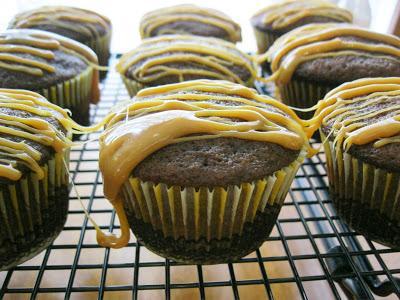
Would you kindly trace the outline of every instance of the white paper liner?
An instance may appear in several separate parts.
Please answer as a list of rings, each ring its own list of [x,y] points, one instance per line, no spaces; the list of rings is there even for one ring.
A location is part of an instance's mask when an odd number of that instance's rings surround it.
[[[327,162],[328,174],[331,192],[335,195],[335,203],[340,207],[341,201],[352,200],[349,202],[356,206],[363,205],[363,207],[373,210],[378,211],[388,219],[395,222],[400,222],[400,174],[388,172],[385,170],[366,163],[339,149],[334,147],[333,142],[330,141],[324,144]],[[360,214],[357,210],[352,208],[346,213],[350,216]],[[321,132],[321,138],[325,140],[325,135]]]
[[[249,183],[244,183],[239,186],[217,187],[213,188],[203,187],[196,189],[192,187],[168,186],[162,183],[156,184],[149,182],[144,182],[137,178],[132,177],[123,185],[124,205],[129,214],[135,216],[151,226],[153,230],[161,230],[165,237],[172,237],[176,239],[183,237],[187,240],[197,240],[204,237],[208,240],[230,238],[233,234],[241,236],[245,222],[253,222],[257,212],[263,212],[270,206],[281,207],[296,173],[306,155],[306,151],[302,150],[297,160],[288,166],[261,180]]]
[[[280,98],[282,101],[284,103],[291,106],[301,108],[309,108],[313,106],[329,92],[334,87],[323,85],[318,85],[317,83],[313,83],[299,80],[291,79],[287,84],[281,85],[277,85],[279,92]],[[302,112],[297,112],[300,117],[305,118],[312,118],[313,112],[306,113]]]
[[[257,28],[253,26],[253,30],[255,35],[257,45],[258,53],[261,54],[265,53],[279,37],[281,35],[272,34],[274,33],[262,31]]]
[[[90,98],[92,91],[92,83],[93,73],[96,72],[92,66],[89,66],[87,69],[78,75],[66,81],[51,87],[37,90],[37,92],[43,95],[47,99],[51,102],[63,108],[71,110],[73,114],[72,116],[74,119],[74,112],[80,112],[80,114],[89,116],[89,104],[91,100]],[[81,120],[77,120],[78,122],[82,122]]]
[[[64,188],[68,186],[69,178],[63,159],[68,165],[69,159],[69,151],[67,150],[63,153],[57,153],[42,167],[44,171],[45,175],[43,179],[39,180],[37,174],[33,172],[29,172],[17,182],[3,185],[4,189],[0,190],[0,253],[18,251],[18,246],[30,243],[35,244],[30,248],[28,253],[15,253],[15,261],[11,261],[11,265],[16,265],[34,256],[49,245],[57,236],[59,232],[55,232],[55,227],[50,237],[45,237],[41,236],[41,242],[37,244],[33,243],[36,237],[36,233],[39,235],[48,230],[49,224],[45,223],[44,220],[49,218],[49,213],[54,214],[55,209],[58,214],[50,216],[60,222],[65,222],[68,210],[63,208],[59,205],[59,201],[65,201],[65,199],[58,199],[56,191],[62,187]],[[0,269],[6,269],[11,266],[0,266]],[[60,231],[64,223],[59,224]],[[16,249],[10,249],[10,244]],[[54,208],[49,212],[49,207]]]

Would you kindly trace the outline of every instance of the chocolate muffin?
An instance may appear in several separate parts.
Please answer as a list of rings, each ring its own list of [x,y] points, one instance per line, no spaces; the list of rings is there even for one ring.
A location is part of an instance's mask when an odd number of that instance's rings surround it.
[[[315,128],[322,122],[320,133],[324,140],[328,135],[328,142],[324,143],[326,155],[331,196],[339,215],[349,226],[373,240],[394,248],[400,248],[400,115],[399,111],[400,103],[400,78],[368,78],[346,83],[331,91],[318,105],[315,118],[309,122]]]
[[[200,7],[195,5],[184,4],[186,5],[180,5],[158,9],[145,14],[140,21],[140,33],[142,38],[146,38],[168,34],[181,34],[220,38],[233,43],[241,41],[241,31],[240,26],[229,17],[223,13],[213,9]]]
[[[24,90],[0,89],[0,206],[1,210],[0,227],[0,270],[7,270],[31,258],[50,245],[62,230],[68,213],[68,173],[67,166],[69,159],[69,152],[71,132],[76,127],[69,117],[66,111],[49,102],[42,96],[36,93]]]
[[[37,29],[52,32],[69,38],[89,46],[97,55],[101,65],[108,65],[108,60],[110,55],[111,23],[108,18],[97,13],[89,10],[79,8],[64,6],[44,6],[17,14],[10,22],[9,28],[24,28]]]
[[[315,23],[329,23],[336,22],[340,23],[344,22],[348,23],[352,23],[352,14],[347,10],[343,9],[328,1],[322,0],[286,0],[266,7],[255,14],[251,19],[251,23],[253,27],[257,43],[258,52],[263,53],[282,35],[296,28],[306,24]]]
[[[249,86],[253,86],[254,79],[257,74],[253,63],[249,55],[239,50],[231,43],[215,38],[198,37],[186,35],[166,35],[143,40],[141,45],[122,56],[116,67],[122,78],[131,96],[135,95],[142,88],[174,83],[182,81],[200,79],[214,79],[227,80]]]
[[[31,90],[42,94],[52,102],[71,111],[74,118],[79,124],[89,125],[89,102],[95,103],[99,100],[98,71],[92,66],[97,64],[97,58],[94,52],[82,44],[65,37],[45,31],[29,29],[10,29],[0,34],[1,51],[0,58],[0,88],[21,89]]]
[[[323,98],[328,91],[346,82],[366,77],[381,77],[400,76],[400,39],[394,36],[378,33],[354,26],[345,24],[326,23],[305,25],[290,32],[278,39],[268,51],[266,56],[271,63],[272,75],[269,79],[275,81],[283,102],[289,105],[302,108],[308,108],[316,104],[318,100]],[[304,117],[310,117],[309,113],[300,115]]]
[[[103,177],[105,195],[116,208],[121,223],[122,237],[98,235],[98,241],[102,246],[123,247],[129,240],[129,226],[139,241],[159,255],[185,263],[210,264],[234,261],[257,249],[270,234],[292,181],[307,152],[308,143],[301,123],[294,112],[281,103],[269,97],[258,95],[255,90],[231,82],[214,80],[196,80],[141,90],[130,104],[109,116],[107,127],[100,138],[100,167]]]

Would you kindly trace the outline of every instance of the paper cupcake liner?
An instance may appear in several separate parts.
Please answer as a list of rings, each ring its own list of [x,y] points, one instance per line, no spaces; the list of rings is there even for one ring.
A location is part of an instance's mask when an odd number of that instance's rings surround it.
[[[36,91],[46,97],[51,102],[63,108],[69,109],[72,114],[72,118],[78,123],[82,125],[89,125],[89,109],[90,97],[92,90],[92,79],[94,70],[93,67],[88,67],[85,71],[69,80],[63,82],[45,89],[41,89]]]
[[[39,253],[48,246],[56,238],[63,228],[68,214],[68,184],[69,180],[67,171],[64,164],[63,159],[68,163],[68,151],[64,154],[56,153],[54,157],[46,163],[43,167],[45,174],[44,178],[39,180],[37,174],[33,172],[27,172],[18,182],[6,184],[6,183],[1,184],[0,193],[0,270],[5,270],[15,266],[31,258]]]
[[[253,30],[255,35],[257,45],[258,53],[261,54],[265,53],[280,36],[269,31],[263,31],[253,26]]]
[[[302,151],[298,159],[288,166],[263,179],[248,183],[243,183],[239,186],[231,185],[224,187],[202,187],[198,188],[177,186],[169,186],[163,183],[157,184],[142,181],[138,178],[132,177],[124,184],[124,204],[128,214],[132,215],[146,223],[155,231],[161,231],[164,237],[171,237],[176,240],[182,238],[195,241],[203,238],[209,241],[215,239],[228,239],[235,235],[242,235],[245,223],[252,223],[258,212],[263,213],[271,206],[282,205],[290,186],[299,167],[305,156],[305,151]]]
[[[338,213],[350,227],[368,237],[391,247],[400,248],[400,173],[389,172],[366,163],[335,147],[331,141],[324,144],[327,161],[327,165],[330,189],[333,200]],[[324,140],[325,135],[321,132],[321,136]]]
[[[316,104],[319,100],[323,98],[335,86],[320,85],[307,81],[298,80],[292,78],[287,84],[281,85],[277,85],[282,102],[288,105],[299,108],[309,108]],[[313,117],[313,112],[296,112],[299,116],[299,117],[307,119]]]
[[[98,58],[99,63],[102,67],[108,65],[108,61],[110,56],[110,50],[111,34],[111,30],[110,30],[104,35],[91,40],[85,44],[88,46],[95,52]]]
[[[120,75],[127,90],[130,97],[136,96],[137,92],[146,87],[146,86],[136,81],[129,78],[122,74],[120,74]]]

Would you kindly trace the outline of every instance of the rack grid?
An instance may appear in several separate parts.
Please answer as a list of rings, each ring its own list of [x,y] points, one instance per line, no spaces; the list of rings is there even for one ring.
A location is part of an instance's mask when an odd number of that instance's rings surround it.
[[[0,299],[118,299],[122,298],[145,299],[198,299],[345,299],[349,298],[364,299],[400,299],[400,252],[377,244],[352,231],[340,221],[333,208],[328,192],[324,153],[320,152],[302,165],[296,177],[271,235],[260,249],[234,263],[208,266],[197,265],[186,265],[162,258],[150,252],[132,237],[128,247],[118,250],[101,248],[96,244],[94,228],[86,216],[74,191],[70,193],[69,215],[64,230],[51,246],[33,259],[7,272],[0,272]],[[102,179],[97,166],[98,142],[90,142],[71,150],[70,171],[84,205],[103,230],[119,233],[119,224],[111,205],[103,198]],[[100,105],[91,107],[92,123],[100,121],[117,102],[129,98],[117,74],[111,70],[101,84],[102,92]],[[95,139],[99,133],[93,133],[80,138],[85,141]],[[110,62],[112,66],[115,62],[115,55]],[[261,86],[257,88],[265,92]],[[314,147],[320,146],[314,142]]]

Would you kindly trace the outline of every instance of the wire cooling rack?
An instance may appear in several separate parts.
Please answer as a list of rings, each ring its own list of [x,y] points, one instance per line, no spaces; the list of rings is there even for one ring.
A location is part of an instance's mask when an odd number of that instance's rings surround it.
[[[260,249],[234,263],[208,266],[185,265],[161,258],[140,245],[133,236],[127,248],[116,250],[100,248],[96,243],[94,228],[85,215],[75,193],[71,190],[69,214],[64,230],[50,247],[34,258],[10,271],[0,273],[0,299],[123,299],[127,298],[140,299],[343,299],[351,298],[360,299],[400,299],[400,282],[395,278],[400,277],[400,253],[372,242],[350,230],[338,219],[328,195],[325,157],[322,152],[311,159],[307,159],[300,169],[285,202],[272,234]],[[103,197],[101,176],[98,169],[98,146],[96,142],[91,142],[71,151],[71,173],[84,205],[103,230],[119,231],[119,223],[111,206]],[[99,105],[91,109],[92,122],[99,121],[117,101],[128,99],[127,93],[117,74],[111,70],[102,84],[102,97]],[[98,133],[82,136],[82,140],[90,140],[97,137]],[[110,63],[115,62],[115,56]]]

